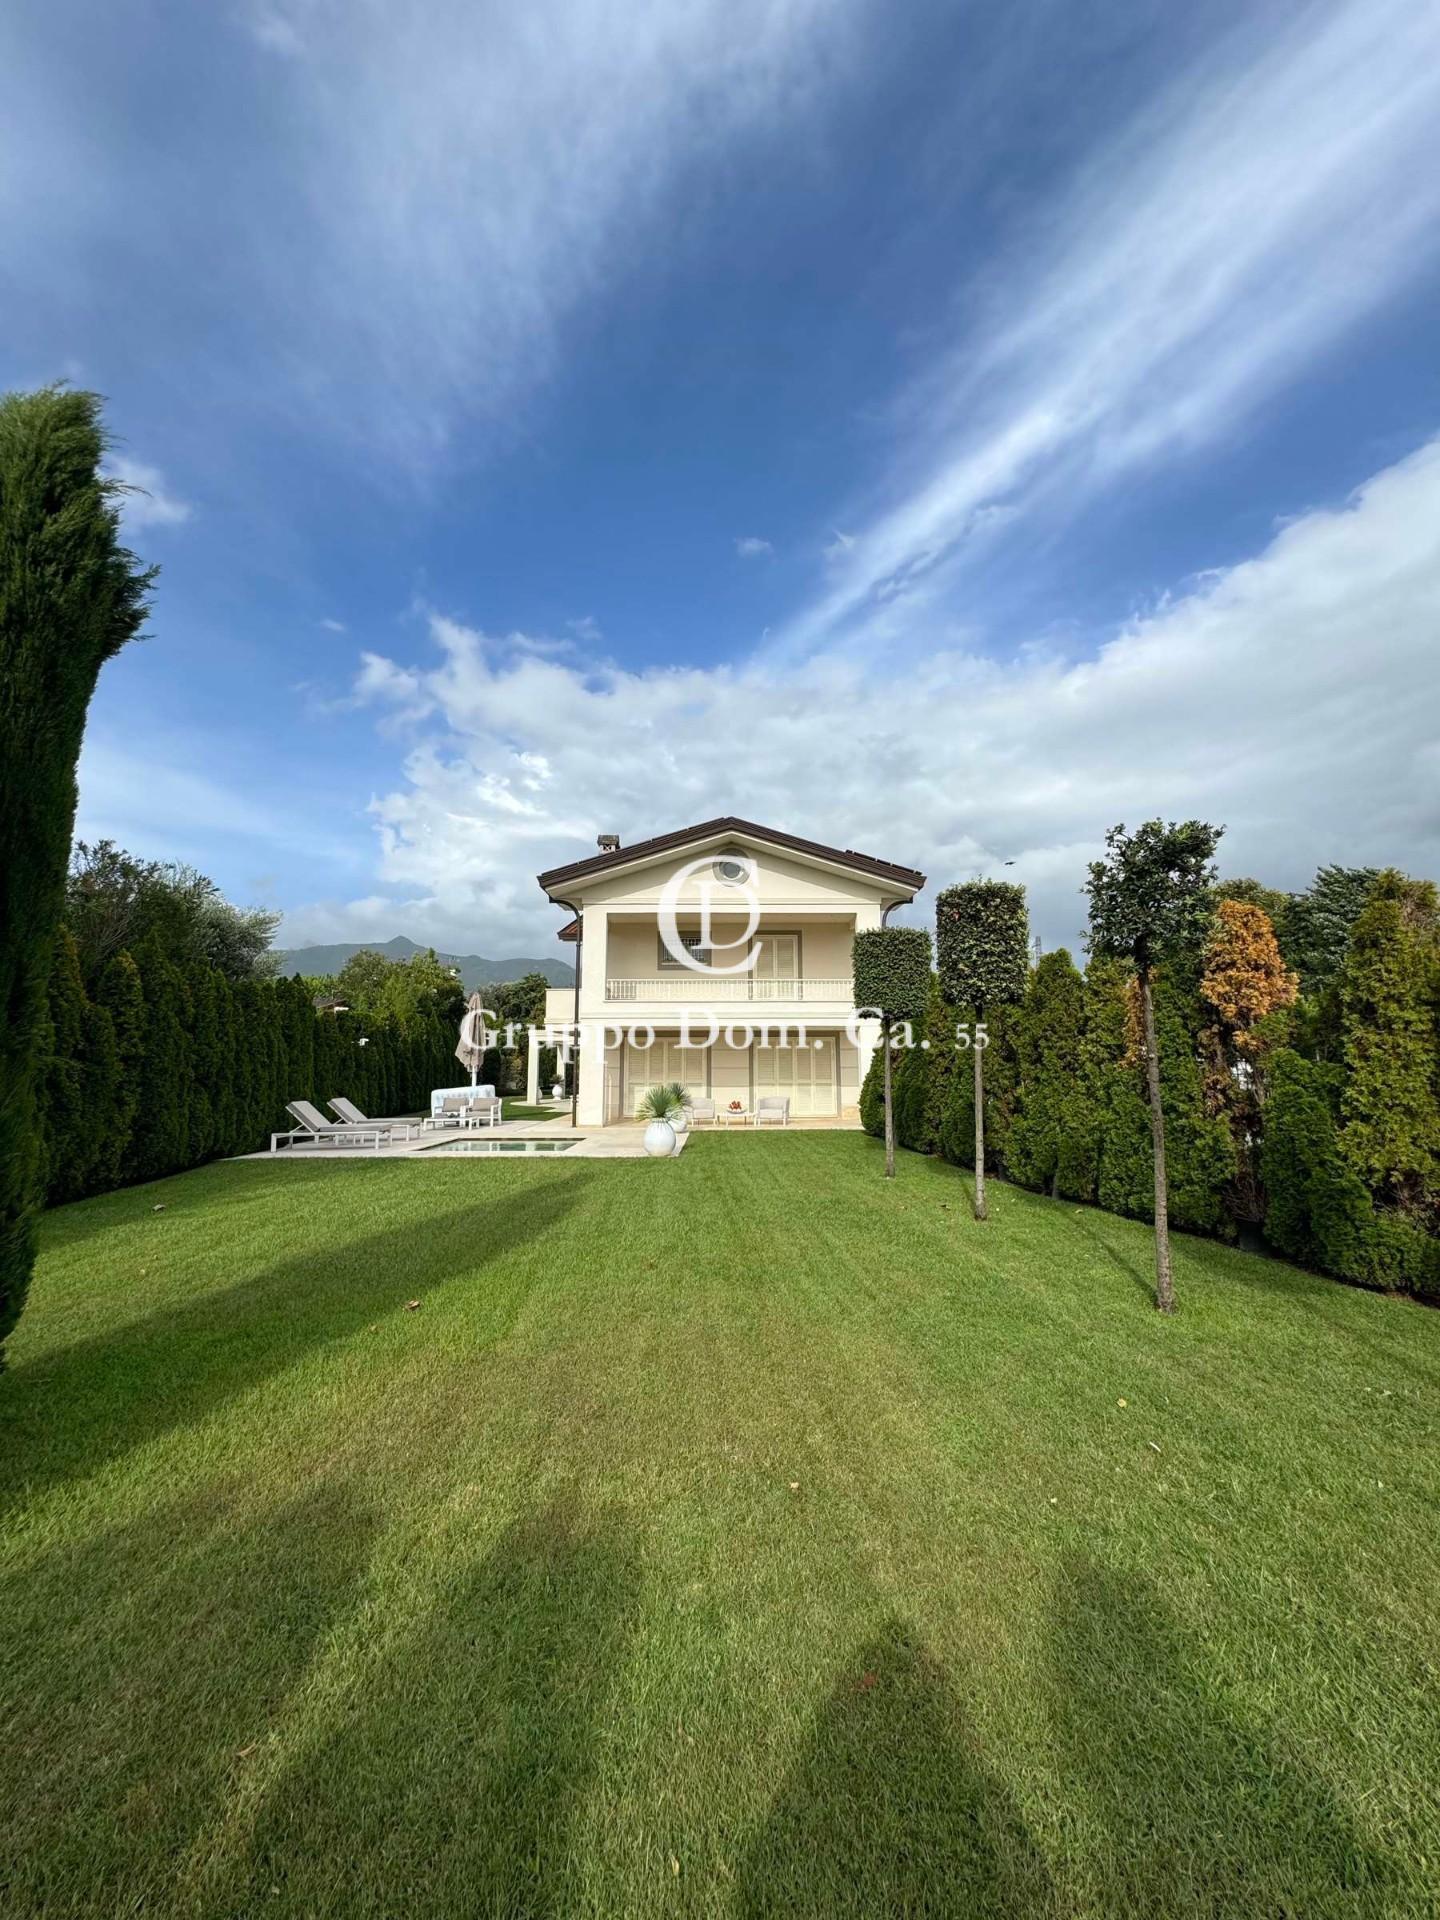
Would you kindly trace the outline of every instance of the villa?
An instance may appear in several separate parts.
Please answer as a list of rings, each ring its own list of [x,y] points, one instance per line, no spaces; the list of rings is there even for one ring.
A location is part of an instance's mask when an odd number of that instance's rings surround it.
[[[630,1119],[645,1089],[658,1081],[678,1080],[722,1109],[751,1109],[763,1095],[784,1095],[795,1119],[856,1124],[860,1087],[878,1038],[878,1022],[860,1016],[853,999],[851,949],[855,932],[879,926],[925,886],[925,875],[902,864],[802,839],[743,819],[724,817],[623,847],[613,835],[600,836],[599,853],[537,876],[547,897],[570,916],[558,937],[575,945],[577,985],[550,990],[545,1017],[554,1029],[565,1029],[567,1057],[575,1062],[575,1123],[589,1128]],[[537,1095],[540,1036],[531,1032],[528,1094]]]

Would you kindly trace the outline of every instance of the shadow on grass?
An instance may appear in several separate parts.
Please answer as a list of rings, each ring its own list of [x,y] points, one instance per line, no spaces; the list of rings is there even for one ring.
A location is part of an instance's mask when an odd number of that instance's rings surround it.
[[[47,1209],[39,1224],[41,1254],[67,1251],[119,1230],[149,1227],[155,1207],[160,1204],[175,1220],[222,1203],[228,1217],[245,1208],[268,1209],[284,1194],[284,1170],[294,1163],[280,1161],[281,1178],[277,1180],[277,1163],[217,1159],[179,1173],[141,1182]],[[404,1163],[380,1161],[375,1164],[391,1167]],[[346,1166],[371,1164],[351,1161]],[[192,1194],[204,1198],[192,1202]]]
[[[1363,1839],[1321,1779],[1227,1711],[1211,1661],[1180,1630],[1154,1588],[1077,1556],[1062,1569],[1055,1624],[1056,1722],[1067,1797],[1077,1811],[1082,1856],[1097,1882],[1088,1892],[1108,1913],[1140,1916],[1353,1914],[1393,1877],[1385,1857]]]
[[[573,1207],[590,1176],[578,1167],[565,1178],[528,1184],[487,1205],[476,1202],[342,1244],[319,1244],[227,1288],[202,1290],[171,1308],[47,1354],[0,1377],[0,1507],[28,1498],[56,1482],[82,1477],[134,1447],[206,1415],[325,1343],[343,1338],[415,1294],[426,1293],[459,1277],[476,1276],[518,1246],[550,1231]],[[515,1289],[495,1299],[497,1334],[512,1322],[523,1298]]]
[[[583,1513],[561,1502],[510,1526],[483,1560],[459,1568],[426,1613],[368,1651],[337,1723],[280,1775],[255,1817],[244,1877],[226,1911],[294,1910],[383,1915],[446,1913],[562,1915],[581,1910],[581,1865],[588,1848],[573,1826],[602,1764],[606,1723],[632,1623],[639,1574],[629,1531],[616,1515]]]
[[[814,1725],[809,1741],[749,1850],[741,1876],[737,1911],[748,1916],[917,1914],[1024,1917],[1052,1911],[1052,1889],[1045,1863],[1004,1784],[987,1769],[944,1674],[901,1621],[890,1621],[871,1644],[863,1646]]]
[[[1147,1258],[1143,1260],[1123,1253],[1099,1225],[1097,1221],[1120,1216],[1106,1216],[1098,1209],[1063,1200],[1054,1200],[1049,1203],[1071,1211],[1071,1225],[1086,1236],[1139,1292],[1146,1302],[1153,1307],[1156,1299],[1156,1283],[1153,1227],[1147,1246]],[[1126,1222],[1131,1226],[1148,1224],[1141,1222]]]
[[[371,1514],[342,1490],[327,1487],[238,1524],[215,1519],[222,1502],[183,1503],[136,1524],[51,1553],[0,1585],[7,1651],[0,1776],[6,1815],[0,1826],[0,1903],[8,1914],[51,1912],[109,1913],[169,1910],[176,1861],[221,1818],[326,1631],[354,1605],[368,1566],[374,1530]]]

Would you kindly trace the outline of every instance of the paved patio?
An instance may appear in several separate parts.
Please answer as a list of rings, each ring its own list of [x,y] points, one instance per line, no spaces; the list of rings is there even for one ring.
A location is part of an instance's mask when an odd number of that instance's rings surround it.
[[[569,1103],[546,1103],[554,1106],[551,1117],[505,1120],[498,1127],[422,1129],[409,1139],[397,1139],[384,1146],[339,1144],[282,1148],[276,1155],[267,1151],[238,1158],[257,1159],[354,1159],[397,1158],[446,1160],[468,1155],[476,1159],[511,1157],[483,1152],[485,1142],[571,1139],[565,1158],[644,1158],[644,1124],[627,1122],[572,1130]],[[791,1118],[790,1130],[859,1130],[858,1117],[830,1116]],[[697,1132],[753,1131],[749,1124],[716,1122],[702,1125]],[[404,1115],[419,1128],[423,1114]],[[679,1137],[682,1151],[692,1136],[689,1132]],[[761,1131],[780,1131],[770,1126]]]

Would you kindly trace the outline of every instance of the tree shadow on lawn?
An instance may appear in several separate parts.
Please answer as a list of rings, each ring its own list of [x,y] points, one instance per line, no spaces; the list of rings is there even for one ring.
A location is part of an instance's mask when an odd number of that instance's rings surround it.
[[[170,1308],[22,1364],[0,1378],[0,1509],[24,1501],[57,1482],[75,1479],[176,1427],[207,1417],[227,1401],[295,1363],[314,1347],[345,1338],[384,1313],[459,1277],[475,1277],[515,1248],[552,1230],[573,1207],[591,1176],[577,1168],[564,1180],[527,1185],[496,1204],[475,1203],[338,1245],[316,1244],[294,1257],[220,1291],[205,1290]],[[496,1294],[496,1337],[515,1320],[524,1296],[515,1282],[508,1295]]]
[[[1004,1916],[1012,1920],[1053,1911],[1053,1891],[1046,1865],[1004,1783],[987,1768],[944,1673],[902,1621],[890,1620],[872,1642],[858,1649],[849,1670],[817,1718],[808,1743],[749,1850],[740,1878],[737,1911],[747,1916],[924,1915]]]
[[[276,1779],[257,1812],[239,1884],[229,1886],[226,1911],[342,1912],[349,1916],[452,1913],[567,1914],[582,1910],[583,1848],[573,1828],[602,1766],[614,1686],[631,1632],[640,1576],[633,1542],[620,1514],[584,1512],[564,1499],[509,1526],[484,1558],[460,1566],[426,1613],[367,1651],[334,1723]]]
[[[1096,1221],[1105,1219],[1118,1220],[1120,1216],[1106,1216],[1098,1209],[1062,1200],[1052,1200],[1050,1204],[1064,1209],[1071,1214],[1071,1225],[1085,1235],[1126,1278],[1153,1308],[1156,1295],[1153,1233],[1146,1250],[1148,1258],[1144,1259],[1120,1249]],[[1144,1222],[1125,1221],[1126,1227],[1145,1226]]]
[[[0,1583],[8,1671],[0,1768],[5,1818],[0,1825],[0,1903],[8,1914],[50,1911],[113,1913],[164,1909],[174,1891],[175,1863],[223,1817],[326,1632],[356,1601],[369,1563],[374,1519],[351,1495],[332,1485],[234,1523],[224,1498],[185,1502],[46,1556]],[[241,1503],[245,1489],[223,1489]]]
[[[286,1178],[293,1165],[310,1163],[273,1162],[267,1157],[264,1161],[213,1160],[175,1174],[141,1182],[45,1209],[39,1220],[40,1253],[62,1255],[97,1238],[128,1231],[154,1230],[157,1205],[168,1215],[165,1228],[223,1206],[226,1229],[238,1224],[236,1216],[248,1209],[270,1210],[287,1196]],[[372,1163],[351,1160],[335,1163],[345,1172],[360,1166],[373,1178]],[[405,1161],[374,1162],[392,1172],[405,1165]]]
[[[1110,1914],[1143,1916],[1326,1915],[1376,1911],[1393,1876],[1391,1862],[1359,1835],[1325,1783],[1289,1754],[1234,1717],[1224,1704],[1213,1661],[1182,1634],[1164,1601],[1149,1584],[1074,1555],[1061,1570],[1054,1630],[1056,1724],[1066,1796],[1082,1828],[1079,1844],[1092,1902]]]

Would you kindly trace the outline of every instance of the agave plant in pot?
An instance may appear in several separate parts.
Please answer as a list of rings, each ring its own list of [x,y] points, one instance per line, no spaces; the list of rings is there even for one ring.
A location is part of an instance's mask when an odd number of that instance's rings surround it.
[[[671,1156],[678,1150],[677,1122],[683,1125],[683,1091],[674,1083],[650,1086],[640,1102],[639,1114],[647,1123],[644,1136],[645,1152],[655,1157]]]

